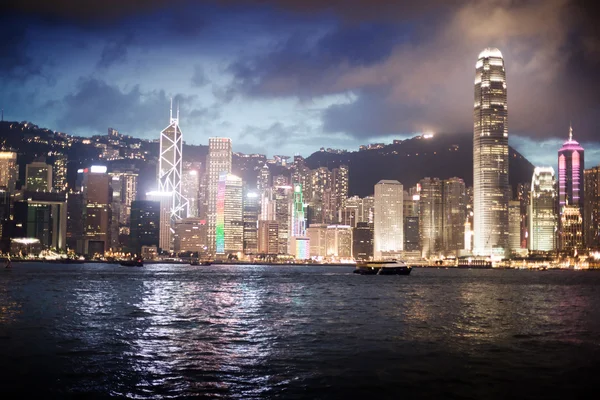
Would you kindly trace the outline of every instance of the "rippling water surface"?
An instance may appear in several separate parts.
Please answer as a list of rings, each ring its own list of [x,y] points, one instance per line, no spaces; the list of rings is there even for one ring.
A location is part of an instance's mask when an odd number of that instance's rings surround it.
[[[15,264],[12,270],[0,270],[0,382],[2,396],[68,397],[81,394],[89,398],[126,397],[139,399],[199,396],[229,398],[509,398],[570,399],[590,393],[600,375],[600,272],[415,269],[411,276],[358,276],[345,267],[208,266],[155,265],[137,268],[98,264],[70,265]]]

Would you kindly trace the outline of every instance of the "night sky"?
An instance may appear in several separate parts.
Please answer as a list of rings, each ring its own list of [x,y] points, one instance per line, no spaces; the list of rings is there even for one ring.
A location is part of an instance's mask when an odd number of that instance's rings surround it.
[[[108,126],[130,135],[154,140],[168,123],[169,97],[174,97],[181,107],[180,123],[186,143],[207,145],[209,136],[231,136],[235,151],[307,156],[322,146],[356,150],[360,144],[410,137],[421,132],[452,133],[473,132],[473,85],[477,55],[487,46],[499,47],[504,56],[507,74],[510,143],[537,165],[556,165],[557,150],[566,138],[571,120],[575,138],[586,147],[586,168],[600,164],[600,38],[598,18],[592,1],[543,0],[537,1],[499,1],[422,0],[401,5],[396,0],[293,0],[231,1],[141,0],[64,0],[60,1],[10,0],[0,10],[0,103],[6,120],[27,120],[51,129],[82,136],[106,133]]]

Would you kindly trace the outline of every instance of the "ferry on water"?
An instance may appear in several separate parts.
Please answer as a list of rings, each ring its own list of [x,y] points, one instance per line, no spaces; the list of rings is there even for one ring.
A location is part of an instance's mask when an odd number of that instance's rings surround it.
[[[356,268],[353,272],[363,275],[409,275],[412,270],[412,268],[402,261],[396,260],[389,261],[374,261],[360,262],[356,264]]]

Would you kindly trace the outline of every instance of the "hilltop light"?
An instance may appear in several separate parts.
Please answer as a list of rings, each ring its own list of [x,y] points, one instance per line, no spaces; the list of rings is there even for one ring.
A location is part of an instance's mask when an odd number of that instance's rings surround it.
[[[434,137],[434,133],[432,132],[428,132],[423,134],[423,138],[426,139],[432,138]]]

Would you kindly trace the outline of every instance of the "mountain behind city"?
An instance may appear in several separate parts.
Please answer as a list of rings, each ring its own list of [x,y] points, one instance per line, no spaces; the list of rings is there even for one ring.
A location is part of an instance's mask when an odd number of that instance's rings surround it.
[[[400,181],[406,188],[413,186],[425,177],[435,177],[445,179],[456,176],[463,179],[468,187],[473,185],[473,139],[470,133],[415,136],[406,140],[396,140],[391,144],[380,143],[362,146],[360,151],[322,149],[308,156],[305,161],[307,166],[312,169],[320,167],[334,168],[343,165],[349,166],[349,195],[367,196],[373,194],[373,187],[380,179],[392,179]],[[64,152],[69,158],[69,180],[75,179],[76,169],[100,162],[112,165],[128,161],[139,166],[141,186],[151,191],[155,181],[155,163],[158,158],[159,147],[157,141],[135,138],[123,135],[114,153],[119,155],[114,159],[103,159],[102,155],[111,144],[105,141],[106,136],[96,136],[89,138],[72,136],[40,127],[30,122],[1,121],[0,126],[0,147],[17,151],[21,168],[36,158],[54,152]],[[519,183],[530,182],[535,167],[522,155],[509,146],[509,179],[514,191]],[[233,153],[233,172],[239,174],[247,182],[255,182],[260,167],[264,164],[266,157],[246,157],[241,153]],[[199,162],[205,165],[208,147],[204,145],[186,145],[182,146],[184,161]],[[286,167],[269,162],[272,175],[289,173]]]

